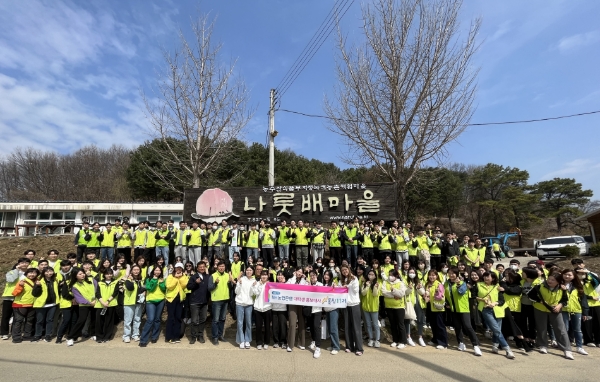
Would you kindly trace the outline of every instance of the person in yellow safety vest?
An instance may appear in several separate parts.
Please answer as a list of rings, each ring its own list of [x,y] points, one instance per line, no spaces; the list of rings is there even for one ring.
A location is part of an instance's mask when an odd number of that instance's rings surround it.
[[[413,232],[408,232],[408,236],[409,240],[407,243],[409,260],[411,267],[417,268],[419,259],[418,252],[419,252],[418,247],[418,243],[415,245],[416,240]]]
[[[468,335],[471,342],[474,348],[474,354],[477,356],[483,356],[479,347],[480,343],[474,329],[472,328],[470,316],[469,292],[467,283],[462,278],[457,267],[451,267],[448,272],[448,279],[445,284],[445,296],[447,303],[450,307],[453,325],[457,338],[459,351],[465,351],[466,349],[463,338],[463,332]]]
[[[416,244],[416,248],[418,249],[418,255],[420,259],[424,259],[426,263],[428,268],[435,269],[431,265],[430,254],[429,250],[432,243],[431,239],[426,235],[424,229],[419,227],[417,230],[417,235],[413,243],[413,248]]]
[[[391,256],[392,249],[391,244],[393,241],[393,237],[388,231],[387,227],[383,226],[376,226],[375,228],[377,237],[378,247],[378,256],[381,263],[387,254],[388,255]]]
[[[179,221],[179,227],[174,229],[172,235],[171,239],[174,245],[174,253],[175,257],[180,257],[186,261],[190,260],[189,259],[186,235],[187,236],[189,229],[185,221]],[[195,269],[196,264],[192,261]]]
[[[289,260],[290,240],[291,236],[290,229],[287,225],[286,219],[281,221],[281,226],[275,228],[275,230],[277,237],[278,255],[281,260]]]
[[[33,268],[37,268],[38,262],[35,258],[36,254],[36,251],[31,249],[29,249],[24,251],[24,257],[28,259],[30,263],[29,267]]]
[[[145,252],[148,231],[147,230],[144,222],[140,222],[137,228],[132,232],[132,236],[134,249],[134,258],[136,259],[141,256],[145,257],[148,262],[149,260]]]
[[[2,296],[3,301],[2,304],[2,314],[0,330],[0,335],[2,340],[9,340],[10,319],[13,317],[13,311],[12,304],[14,300],[12,293],[21,278],[25,278],[25,272],[30,266],[31,261],[27,257],[19,258],[13,269],[6,273],[6,281]]]
[[[32,341],[35,342],[41,340],[43,334],[45,335],[44,342],[51,342],[52,334],[54,327],[54,318],[60,299],[58,284],[56,280],[56,273],[52,267],[46,267],[43,272],[39,281],[37,281],[31,293],[35,298],[33,305],[36,312],[36,317],[35,334]]]
[[[482,243],[480,239],[475,239],[475,247],[478,251],[479,255],[479,263],[481,266],[484,262],[487,256],[486,257],[487,251],[487,247],[484,245]]]
[[[12,329],[12,343],[20,343],[24,340],[32,340],[34,332],[35,312],[33,305],[35,298],[32,293],[34,287],[38,281],[39,273],[38,269],[29,268],[24,272],[24,277],[18,281],[11,293],[14,298],[12,305],[14,314]]]
[[[88,243],[91,238],[90,230],[89,226],[89,222],[84,221],[81,228],[76,232],[74,239],[74,244],[76,248],[77,252],[77,261],[82,262]]]
[[[225,272],[226,267],[224,261],[220,260],[217,266],[217,272],[213,273],[209,278],[208,289],[211,294],[212,308],[212,331],[211,329],[212,336],[211,341],[214,345],[218,345],[220,341],[224,342],[224,329],[229,300],[230,296],[228,283],[233,283],[233,276]]]
[[[484,272],[482,276],[483,280],[471,286],[471,292],[475,295],[478,302],[478,310],[481,312],[483,320],[492,332],[492,352],[497,355],[500,347],[506,351],[506,357],[510,359],[514,359],[514,355],[511,350],[501,331],[502,320],[505,316],[506,309],[503,290],[499,285],[499,280],[495,273]]]
[[[274,249],[276,241],[276,232],[271,227],[270,222],[265,222],[264,226],[260,229],[259,234],[259,238],[261,242],[261,256],[267,267],[272,266],[272,261],[274,253]]]
[[[528,298],[533,302],[537,333],[536,344],[539,348],[540,353],[547,354],[547,349],[548,339],[547,332],[548,324],[552,325],[555,337],[559,347],[564,353],[565,358],[570,360],[574,359],[571,350],[571,344],[569,338],[561,312],[568,304],[568,299],[569,295],[561,288],[562,276],[559,272],[548,275],[546,280],[540,284],[533,287],[527,294]]]
[[[445,291],[443,283],[439,282],[438,273],[436,270],[431,269],[427,275],[427,281],[424,287],[425,291],[424,298],[427,305],[426,307],[433,335],[430,343],[429,344],[441,350],[447,348],[448,344],[446,327],[444,322],[445,308]]]
[[[442,238],[442,234],[439,230],[433,232],[433,235],[429,237],[431,241],[431,245],[429,246],[431,269],[438,269],[444,262],[442,256],[442,249],[443,245]]]
[[[59,300],[59,307],[62,318],[60,325],[57,329],[56,343],[61,345],[63,337],[76,322],[78,315],[78,306],[72,303],[73,297],[70,285],[70,281],[74,274],[78,271],[69,260],[63,260],[61,263],[61,270],[57,277],[58,288],[60,297]]]
[[[100,229],[100,225],[98,222],[94,222],[90,232],[89,230],[90,238],[87,242],[86,252],[92,251],[96,253],[96,257],[99,258],[100,256],[101,242],[103,239],[103,233]]]
[[[100,243],[100,260],[107,258],[112,262],[113,262],[116,231],[112,229],[112,225],[110,223],[106,223],[105,229],[102,233],[102,239]]]
[[[208,255],[210,263],[214,262],[214,258],[221,258],[221,245],[223,238],[222,239],[223,232],[222,228],[215,222],[213,222],[207,234],[208,248]]]
[[[404,236],[402,229],[393,227],[391,229],[391,234],[393,237],[392,249],[395,253],[396,257],[396,262],[400,265],[405,260],[409,260],[408,249],[408,242],[410,242],[408,235]]]
[[[371,230],[369,226],[367,225],[359,232],[362,251],[362,255],[365,261],[367,267],[370,267],[373,259],[374,253],[374,241],[376,240],[376,236]]]
[[[461,249],[458,242],[457,243],[456,237],[453,233],[449,232],[446,235],[446,239],[443,243],[442,252],[442,261],[444,261],[444,256],[446,262],[451,266],[457,266],[460,259]]]
[[[117,253],[124,255],[125,258],[128,264],[132,264],[132,258],[133,236],[133,232],[130,228],[128,223],[124,223],[121,227],[120,231],[116,231],[114,227],[113,228],[115,231],[115,237],[116,241]]]
[[[47,253],[48,266],[52,268],[53,268],[54,272],[57,273],[60,271],[59,251],[55,249],[50,249]]]
[[[228,225],[227,221],[226,220],[222,220],[220,229],[222,230],[222,237],[221,235],[222,240],[220,244],[220,248],[221,258],[225,260],[228,256],[228,249],[230,241],[230,233],[231,229]]]
[[[228,239],[228,246],[229,262],[232,263],[233,261],[233,253],[240,253],[242,246],[241,239],[242,237],[240,228],[238,226],[237,222],[232,222],[232,226],[227,235]]]
[[[351,266],[353,270],[356,266],[356,262],[358,254],[358,240],[360,237],[358,230],[358,227],[355,227],[353,221],[348,221],[346,226],[343,230],[343,236],[345,241],[346,251],[346,259]]]
[[[468,248],[463,248],[462,253],[462,261],[469,267],[473,267],[478,268],[480,263],[479,252],[477,248],[475,248],[475,240],[470,239],[468,243]]]
[[[292,236],[295,240],[297,259],[297,265],[303,269],[308,265],[308,260],[309,230],[304,226],[304,222],[302,220],[298,220],[298,227],[292,230]]]
[[[169,244],[171,237],[172,233],[169,229],[168,225],[159,220],[156,223],[156,229],[154,237],[156,241],[155,249],[157,257],[162,256],[165,260],[165,266],[169,266],[169,255],[170,253],[169,248]]]
[[[576,266],[575,270],[578,278],[581,282],[583,286],[583,292],[586,296],[589,309],[589,315],[591,318],[592,324],[591,333],[584,333],[584,337],[588,337],[586,343],[592,343],[596,345],[596,347],[600,347],[600,295],[598,287],[600,284],[600,280],[596,274],[589,271],[582,262],[578,264],[573,264]]]
[[[254,262],[258,258],[259,252],[259,233],[257,230],[256,225],[251,225],[249,230],[245,232],[244,236],[245,238],[246,255],[244,261],[247,266],[249,261]]]
[[[316,263],[318,259],[323,259],[325,247],[325,231],[322,227],[321,221],[316,221],[316,227],[311,230],[310,235],[312,242],[313,259]]]
[[[341,234],[341,230],[336,221],[335,220],[331,222],[330,228],[327,231],[327,238],[329,242],[330,259],[333,259],[336,265],[340,265],[342,256],[341,252],[342,248],[342,243],[340,238]]]
[[[186,226],[185,232],[179,231],[180,235],[177,239],[177,243],[184,243],[181,245],[185,248],[187,245],[187,252],[188,260],[197,265],[198,262],[202,260],[203,249],[203,245],[206,240],[206,231],[199,227],[198,221],[192,221],[192,228],[188,229]],[[181,237],[185,234],[185,237]]]
[[[498,270],[494,269],[493,268],[494,261],[491,259],[485,259],[487,260],[483,261],[483,266],[486,272],[495,273],[499,281],[500,279],[501,281],[501,274]]]

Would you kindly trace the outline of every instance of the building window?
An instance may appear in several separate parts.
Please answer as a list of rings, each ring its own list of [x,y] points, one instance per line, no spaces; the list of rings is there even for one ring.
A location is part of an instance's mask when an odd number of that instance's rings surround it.
[[[184,219],[181,212],[171,212],[165,211],[167,212],[139,212],[136,216],[136,220],[138,223],[146,220],[152,223],[154,223],[159,220],[165,223],[172,219],[176,224]]]

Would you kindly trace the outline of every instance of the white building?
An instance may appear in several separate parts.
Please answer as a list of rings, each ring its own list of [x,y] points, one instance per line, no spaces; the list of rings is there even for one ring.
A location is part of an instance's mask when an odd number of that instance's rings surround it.
[[[177,223],[183,219],[183,203],[142,203],[138,202],[128,203],[84,202],[0,202],[0,235],[20,236],[42,234],[59,234],[71,232],[76,232],[82,221],[97,222],[104,226],[107,222],[114,223],[115,219],[128,220],[132,224],[147,220],[153,222],[160,220],[165,221],[172,219]]]

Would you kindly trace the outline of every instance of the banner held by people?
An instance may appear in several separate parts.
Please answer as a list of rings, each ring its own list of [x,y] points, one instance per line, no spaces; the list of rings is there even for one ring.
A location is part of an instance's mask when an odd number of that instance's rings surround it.
[[[326,308],[343,308],[347,307],[348,291],[347,287],[330,287],[303,285],[275,283],[270,282],[266,284],[265,302],[291,305],[314,306]]]

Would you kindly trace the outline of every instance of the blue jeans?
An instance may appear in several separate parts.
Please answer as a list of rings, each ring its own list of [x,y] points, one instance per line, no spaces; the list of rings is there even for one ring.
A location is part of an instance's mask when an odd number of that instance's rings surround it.
[[[146,303],[146,315],[147,319],[142,332],[140,343],[148,343],[150,339],[153,340],[157,340],[160,333],[160,329],[161,317],[165,302],[165,300],[155,303],[150,302]]]
[[[144,310],[144,304],[139,303],[132,305],[127,305],[123,306],[124,311],[123,334],[123,339],[136,338],[140,337],[140,329],[141,320]]]
[[[281,261],[289,259],[289,244],[284,244],[286,245],[278,245],[278,253]]]
[[[233,263],[233,256],[234,252],[240,253],[241,247],[233,246],[229,246],[229,259],[230,263]]]
[[[494,312],[492,308],[484,308],[481,313],[484,321],[493,334],[492,339],[493,344],[499,344],[503,349],[509,347],[509,346],[501,332],[502,320],[495,317]]]
[[[156,255],[156,257],[160,256],[164,256],[163,257],[165,261],[164,266],[167,267],[168,267],[169,261],[169,248],[168,246],[162,247],[157,246],[155,249]]]
[[[583,336],[581,328],[582,322],[582,313],[576,313],[562,312],[562,315],[565,326],[565,330],[568,332],[571,326],[573,333],[575,339],[576,347],[583,347]]]
[[[259,253],[259,252],[258,248],[247,248],[246,251],[246,264],[249,257],[252,257],[255,262],[257,258]]]
[[[212,338],[215,339],[223,336],[228,304],[230,302],[227,300],[222,300],[220,301],[213,301],[212,304]]]
[[[378,312],[368,312],[364,312],[365,325],[367,329],[369,340],[373,340],[378,341],[380,340],[380,329],[378,321]]]
[[[356,267],[356,264],[358,252],[358,246],[354,245],[347,245],[346,248],[346,259],[353,269],[354,268]]]
[[[45,328],[45,337],[48,338],[52,337],[52,332],[54,324],[54,317],[55,313],[58,308],[58,304],[53,306],[44,308],[36,308],[35,311],[36,318],[35,333],[35,337],[40,338],[42,337],[42,333]]]
[[[114,252],[114,248],[112,247],[102,247],[101,250],[101,258],[102,262],[105,258],[108,258],[111,262],[112,263],[113,262]]]
[[[339,311],[336,309],[327,313],[327,325],[329,333],[331,340],[331,345],[333,350],[340,351],[339,332],[338,325],[339,315]]]
[[[236,305],[237,322],[236,343],[240,344],[246,342],[250,343],[252,340],[252,315],[253,307],[252,305],[244,306]]]

